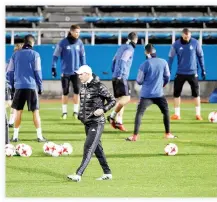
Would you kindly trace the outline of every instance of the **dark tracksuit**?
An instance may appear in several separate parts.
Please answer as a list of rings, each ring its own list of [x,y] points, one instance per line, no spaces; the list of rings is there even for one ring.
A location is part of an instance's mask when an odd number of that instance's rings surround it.
[[[5,108],[5,144],[9,144],[9,134],[8,123],[7,112]],[[10,95],[11,97],[10,93],[11,95],[8,82],[7,80],[5,83],[5,101],[11,100]]]
[[[102,146],[100,138],[104,129],[105,119],[104,115],[96,116],[93,114],[96,109],[103,109],[105,113],[112,108],[116,103],[115,99],[105,86],[98,80],[95,76],[90,83],[82,85],[80,95],[80,109],[78,117],[85,126],[86,138],[84,145],[83,158],[81,164],[75,173],[81,176],[88,165],[94,152],[103,170],[104,174],[110,174],[111,172],[106,159]],[[105,103],[106,100],[106,105]]]

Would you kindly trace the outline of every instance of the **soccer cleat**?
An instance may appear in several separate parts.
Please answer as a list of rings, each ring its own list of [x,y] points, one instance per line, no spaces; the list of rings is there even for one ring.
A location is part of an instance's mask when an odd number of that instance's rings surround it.
[[[127,131],[127,130],[124,126],[124,125],[116,122],[115,125],[116,129],[118,129],[122,131]]]
[[[67,113],[63,113],[61,117],[61,119],[66,120],[67,118]]]
[[[138,137],[138,135],[135,135],[135,134],[125,139],[127,141],[137,141]]]
[[[68,175],[67,178],[75,182],[80,182],[81,180],[81,176],[76,174],[72,174],[74,175]]]
[[[170,117],[172,121],[173,120],[180,120],[181,118],[181,117],[175,114]]]
[[[10,141],[13,142],[18,142],[19,141],[18,138],[14,138],[12,137]]]
[[[9,128],[13,128],[14,126],[14,124],[8,124]]]
[[[196,120],[202,120],[204,119],[200,116],[202,115],[196,115]]]
[[[42,137],[42,139],[38,138],[37,139],[38,142],[47,142],[48,140],[46,138]]]
[[[77,112],[73,112],[73,115],[74,119],[78,120],[78,113]]]
[[[165,136],[163,136],[167,139],[173,139],[178,137],[176,136],[175,136],[170,133],[165,133]]]
[[[107,119],[111,126],[115,129],[116,129],[116,126],[115,119],[110,116],[108,116]]]
[[[112,180],[112,174],[103,174],[101,177],[96,179],[97,180],[101,181],[102,180]]]

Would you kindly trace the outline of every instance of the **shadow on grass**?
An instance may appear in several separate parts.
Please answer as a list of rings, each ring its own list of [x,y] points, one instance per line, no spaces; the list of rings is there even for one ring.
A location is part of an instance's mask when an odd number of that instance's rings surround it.
[[[182,142],[181,140],[177,143],[180,144],[184,144],[186,147],[186,145],[193,146],[210,147],[216,148],[216,152],[217,150],[217,144],[212,144],[208,143],[207,145],[207,143],[195,142]]]

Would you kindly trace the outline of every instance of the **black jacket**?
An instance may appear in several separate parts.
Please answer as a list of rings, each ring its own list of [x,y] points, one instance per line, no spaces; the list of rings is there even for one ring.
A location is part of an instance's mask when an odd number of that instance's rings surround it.
[[[85,124],[94,123],[105,123],[105,119],[104,115],[98,116],[96,116],[93,114],[95,110],[99,109],[103,109],[105,113],[113,107],[116,103],[116,101],[114,97],[109,91],[105,85],[101,83],[98,77],[94,76],[90,83],[86,84],[82,84],[80,94],[80,108],[78,118],[81,122]]]

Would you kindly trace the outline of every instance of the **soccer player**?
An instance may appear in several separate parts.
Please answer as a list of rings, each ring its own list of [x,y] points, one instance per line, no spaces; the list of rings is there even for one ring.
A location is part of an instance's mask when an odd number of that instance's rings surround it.
[[[14,125],[15,115],[15,110],[12,108],[11,107],[10,114],[8,125],[11,129],[12,128],[14,127],[13,123]],[[15,44],[14,48],[14,52],[21,49],[23,45],[23,43],[18,43],[16,44]],[[14,89],[10,89],[11,100],[13,100],[14,94]],[[7,68],[6,66],[6,70],[7,72]],[[8,67],[8,64],[7,65]]]
[[[171,120],[177,120],[181,119],[180,112],[180,105],[181,101],[180,97],[184,83],[187,81],[190,85],[196,108],[196,120],[202,120],[201,114],[200,99],[199,84],[198,80],[197,67],[197,58],[201,68],[202,79],[205,80],[206,78],[206,74],[204,64],[204,56],[203,51],[201,46],[197,40],[191,37],[191,33],[188,28],[184,28],[182,32],[182,37],[176,41],[171,47],[169,54],[169,58],[168,62],[170,70],[171,71],[173,60],[175,55],[177,55],[178,63],[178,68],[174,82],[174,102],[175,114],[171,116]]]
[[[21,50],[14,52],[10,60],[8,67],[8,73],[7,71],[9,81],[12,88],[15,88],[15,92],[12,104],[12,108],[16,109],[16,113],[14,126],[14,132],[13,136],[11,140],[13,142],[18,142],[19,128],[21,122],[23,109],[26,101],[27,102],[28,110],[33,112],[33,121],[36,128],[37,134],[37,142],[43,142],[47,141],[42,135],[41,123],[40,119],[39,110],[39,103],[38,94],[42,94],[42,83],[41,62],[39,53],[33,50],[33,47],[35,43],[35,38],[31,35],[26,35],[24,39],[24,44]]]
[[[168,104],[163,92],[163,88],[169,81],[170,75],[169,68],[167,62],[163,59],[157,58],[156,54],[156,50],[153,45],[149,43],[145,47],[145,52],[147,59],[144,63],[142,63],[139,69],[137,77],[137,83],[142,86],[140,93],[140,98],[137,109],[135,118],[134,129],[134,134],[126,139],[128,141],[137,141],[140,126],[142,117],[144,113],[149,106],[153,104],[157,105],[161,111],[163,115],[163,119],[165,130],[165,138],[171,139],[176,137],[170,133],[170,124],[169,111]]]
[[[84,144],[83,157],[81,164],[74,175],[68,175],[68,179],[78,182],[81,180],[82,175],[89,163],[93,154],[95,153],[95,155],[99,162],[103,170],[104,174],[96,180],[111,180],[112,176],[111,171],[106,160],[102,145],[100,140],[104,129],[105,119],[104,114],[114,106],[116,102],[115,98],[112,95],[108,90],[105,85],[100,82],[98,77],[92,75],[92,70],[89,66],[85,65],[80,67],[76,74],[78,74],[82,84],[80,95],[80,108],[78,118],[84,125],[86,134],[86,139]]]
[[[127,131],[123,124],[123,119],[124,107],[130,100],[130,90],[128,82],[128,79],[130,71],[132,64],[134,54],[134,50],[136,46],[138,40],[138,36],[135,32],[131,32],[128,36],[128,40],[126,44],[123,44],[117,51],[114,57],[112,67],[112,80],[114,95],[116,99],[117,97],[117,103],[115,108],[112,112],[107,118],[109,123],[110,123],[113,128],[118,129],[122,131]]]
[[[67,110],[68,98],[70,83],[71,82],[73,86],[74,93],[73,98],[74,110],[73,115],[76,120],[78,116],[79,104],[80,81],[75,71],[79,69],[79,67],[85,64],[86,64],[85,52],[83,42],[79,39],[80,31],[80,26],[76,25],[72,25],[69,32],[67,37],[61,40],[57,45],[53,55],[52,69],[52,73],[53,77],[57,77],[56,68],[57,62],[59,56],[61,59],[61,80],[63,93],[62,96],[62,119],[67,119]]]

